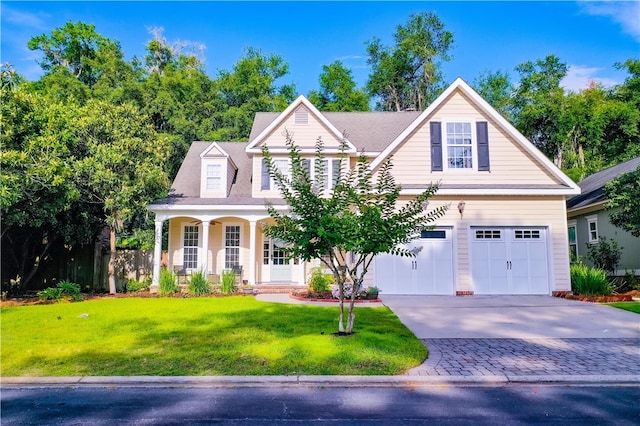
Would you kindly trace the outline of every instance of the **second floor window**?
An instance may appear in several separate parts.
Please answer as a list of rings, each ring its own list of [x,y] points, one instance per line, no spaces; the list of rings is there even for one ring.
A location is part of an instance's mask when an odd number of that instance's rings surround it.
[[[218,190],[222,189],[222,166],[219,164],[209,164],[207,166],[206,189],[209,190]]]
[[[446,122],[447,166],[451,169],[473,169],[473,153],[472,130],[472,126],[470,122]]]

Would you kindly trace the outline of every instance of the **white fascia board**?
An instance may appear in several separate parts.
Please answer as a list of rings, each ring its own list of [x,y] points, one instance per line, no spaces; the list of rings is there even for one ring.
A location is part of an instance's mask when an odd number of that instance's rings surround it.
[[[254,212],[261,211],[266,212],[266,207],[263,205],[184,205],[162,204],[151,204],[146,208],[151,211],[184,211],[197,212],[216,211],[214,212],[223,211],[239,211]],[[279,205],[273,205],[273,207],[278,210],[286,210],[290,206],[277,204]]]
[[[455,90],[459,89],[470,98],[486,113],[501,126],[506,130],[508,134],[512,135],[519,144],[563,183],[573,190],[578,190],[569,194],[580,194],[580,187],[566,175],[525,137],[514,127],[485,100],[462,79],[458,77],[432,104],[415,119],[413,123],[402,132],[370,165],[372,170],[385,160],[390,154],[399,145],[441,105]]]
[[[221,152],[223,156],[228,158],[229,156],[230,155],[215,142],[211,142],[210,146],[205,149],[200,155],[200,158],[204,158],[211,150],[215,148],[216,149],[220,152]]]
[[[507,189],[497,188],[475,189],[445,189],[439,188],[435,195],[435,196],[442,195],[513,195],[517,196],[526,195],[575,195],[578,193],[572,191],[574,189]],[[411,189],[401,190],[400,195],[420,195],[426,188],[424,189]]]
[[[326,118],[312,103],[307,100],[305,96],[301,95],[293,102],[274,120],[246,147],[245,151],[248,153],[260,153],[261,149],[257,148],[258,144],[279,125],[281,124],[283,120],[299,106],[304,105],[308,111],[321,121],[340,141],[344,139],[348,147],[347,152],[356,152],[357,150],[353,144],[346,138],[344,138],[342,133],[330,122]]]
[[[343,151],[339,149],[335,148],[326,149],[326,148],[321,151],[325,154],[338,154],[342,153],[349,154],[353,154],[357,152],[355,149],[351,151],[351,149]],[[269,152],[272,154],[284,154],[282,153],[288,154],[290,151],[286,148],[269,148]],[[315,154],[316,152],[315,148],[307,148],[303,149],[299,149],[301,154]],[[256,149],[246,152],[253,153],[261,153],[261,149]]]
[[[581,211],[593,211],[593,210],[598,208],[603,209],[605,208],[607,203],[608,203],[608,200],[604,200],[606,201],[602,201],[594,203],[589,204],[584,206],[571,208],[572,209],[567,209],[567,213],[575,214],[579,215]]]

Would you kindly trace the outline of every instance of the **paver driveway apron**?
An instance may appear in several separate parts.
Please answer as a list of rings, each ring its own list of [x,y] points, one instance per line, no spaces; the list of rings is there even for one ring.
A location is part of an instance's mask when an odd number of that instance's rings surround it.
[[[442,296],[412,296],[382,295],[383,303],[389,307],[413,333],[430,348],[430,357],[423,365],[411,371],[410,374],[431,375],[586,375],[640,375],[640,315],[607,306],[545,296],[474,296],[464,297]]]

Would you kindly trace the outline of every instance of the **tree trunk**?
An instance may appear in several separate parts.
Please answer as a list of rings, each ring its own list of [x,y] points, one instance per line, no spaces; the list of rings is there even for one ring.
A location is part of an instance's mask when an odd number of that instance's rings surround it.
[[[109,290],[110,294],[116,294],[115,264],[116,256],[116,234],[115,221],[110,227],[110,252],[108,268],[108,274]]]

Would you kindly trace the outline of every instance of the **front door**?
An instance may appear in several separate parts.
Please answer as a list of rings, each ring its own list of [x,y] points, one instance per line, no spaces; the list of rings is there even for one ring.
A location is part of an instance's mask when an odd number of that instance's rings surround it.
[[[270,274],[270,281],[275,282],[290,282],[292,279],[292,269],[291,260],[287,258],[287,256],[284,242],[274,239],[272,240],[265,241],[264,246],[265,264],[269,264]]]

